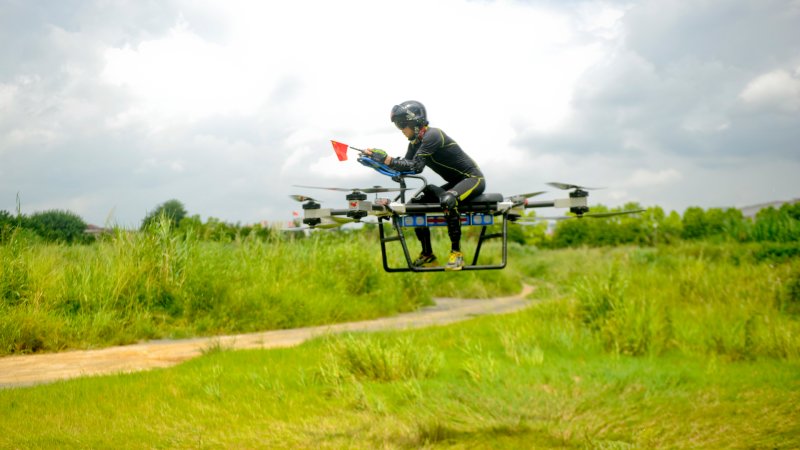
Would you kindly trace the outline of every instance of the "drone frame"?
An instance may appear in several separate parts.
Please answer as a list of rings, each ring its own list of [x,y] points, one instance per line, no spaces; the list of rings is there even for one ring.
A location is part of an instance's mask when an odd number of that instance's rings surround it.
[[[368,216],[377,216],[383,268],[387,272],[438,272],[446,270],[443,266],[425,267],[412,266],[412,258],[404,232],[404,228],[439,226],[444,224],[444,211],[440,203],[407,203],[406,199],[407,179],[419,179],[423,185],[411,197],[415,196],[429,185],[423,176],[410,172],[399,172],[369,158],[361,156],[357,160],[362,164],[390,177],[400,185],[399,189],[383,188],[348,189],[307,186],[302,187],[347,191],[348,209],[321,208],[319,201],[303,196],[294,196],[307,200],[303,205],[304,217],[302,222],[312,228],[321,224],[323,220],[335,216],[345,216],[357,222]],[[532,202],[527,199],[543,192],[518,195],[505,198],[500,194],[482,194],[471,200],[458,205],[463,225],[482,226],[471,264],[464,265],[461,270],[498,270],[506,267],[508,258],[508,223],[518,221],[524,214],[524,209],[552,207],[567,208],[579,218],[588,212],[588,188],[560,183],[550,184],[560,189],[573,189],[568,198]],[[478,264],[483,244],[492,239],[501,239],[501,261],[496,264]],[[389,263],[387,243],[400,242],[406,266],[392,267]],[[387,204],[378,204],[368,201],[366,192],[388,192],[399,191],[398,197]],[[501,232],[488,233],[488,227],[495,224],[496,216],[502,219]],[[384,222],[389,222],[395,233],[390,233],[385,230]]]
[[[426,179],[420,175],[398,174],[392,178],[401,185],[400,202],[394,201],[387,206],[393,214],[380,216],[378,225],[384,271],[391,273],[400,272],[439,272],[447,270],[443,266],[417,267],[412,265],[412,257],[405,238],[404,228],[439,226],[444,223],[444,219],[432,221],[429,219],[443,217],[444,211],[440,204],[405,203],[406,178],[414,178],[423,181],[423,186],[417,192],[421,192],[428,184]],[[459,206],[462,224],[482,226],[471,265],[465,265],[459,270],[496,270],[505,268],[507,264],[507,238],[508,214],[514,202],[504,202],[501,194],[483,194]],[[502,239],[502,260],[497,264],[477,264],[484,241],[498,238]],[[390,267],[388,257],[387,246],[388,242],[400,242],[407,267]],[[487,233],[488,226],[494,225],[494,217],[499,215],[503,217],[501,233]],[[383,221],[390,221],[395,234],[390,236],[383,227]]]

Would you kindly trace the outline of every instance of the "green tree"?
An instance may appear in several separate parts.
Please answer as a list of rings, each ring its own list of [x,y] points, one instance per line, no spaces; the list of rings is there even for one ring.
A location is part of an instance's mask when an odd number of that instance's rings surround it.
[[[800,221],[794,219],[792,214],[796,211],[793,205],[783,205],[779,210],[771,207],[760,210],[757,214],[752,233],[753,238],[758,241],[793,242],[800,241]]]
[[[592,244],[593,240],[591,235],[590,224],[588,220],[579,220],[565,220],[558,223],[552,236],[551,242],[554,247],[558,248],[574,246],[588,245]]]
[[[794,203],[787,203],[781,206],[781,210],[786,212],[792,219],[796,221],[800,221],[800,201]]]
[[[141,229],[143,230],[149,227],[152,223],[156,222],[162,214],[170,220],[173,229],[177,228],[182,220],[187,216],[187,212],[183,204],[179,201],[175,199],[171,199],[156,207],[156,209],[147,214],[142,223]]]
[[[12,224],[14,220],[14,216],[9,212],[5,210],[0,210],[0,226],[3,226],[7,224]]]
[[[744,218],[741,210],[737,208],[729,208],[724,211],[722,230],[723,235],[736,241],[747,241],[749,234],[750,222]]]
[[[5,210],[0,210],[0,243],[4,243],[7,239],[10,234],[16,223],[15,217],[9,212]]]
[[[662,239],[666,243],[671,243],[680,239],[683,232],[683,226],[682,219],[679,213],[675,211],[671,211],[658,225],[658,233],[659,239]]]
[[[705,211],[699,207],[689,207],[684,213],[682,221],[682,225],[683,231],[681,236],[685,239],[701,239],[708,236],[708,228]]]
[[[81,217],[76,214],[69,211],[55,210],[33,213],[25,222],[27,227],[31,229],[44,239],[52,242],[83,243],[87,242],[91,239],[85,232],[87,225]]]

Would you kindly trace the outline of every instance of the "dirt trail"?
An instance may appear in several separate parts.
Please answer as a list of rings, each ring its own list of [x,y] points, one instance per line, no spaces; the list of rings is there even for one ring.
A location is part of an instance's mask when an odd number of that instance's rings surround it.
[[[510,313],[525,307],[529,302],[526,298],[534,289],[526,284],[521,293],[514,296],[484,300],[441,298],[435,299],[435,305],[393,317],[372,320],[284,330],[277,330],[247,334],[180,340],[154,341],[139,344],[92,350],[4,357],[0,359],[0,388],[25,386],[84,376],[130,372],[171,366],[200,355],[205,350],[217,346],[228,349],[274,348],[295,346],[307,340],[321,335],[351,331],[370,331],[418,328],[452,323],[483,315]]]

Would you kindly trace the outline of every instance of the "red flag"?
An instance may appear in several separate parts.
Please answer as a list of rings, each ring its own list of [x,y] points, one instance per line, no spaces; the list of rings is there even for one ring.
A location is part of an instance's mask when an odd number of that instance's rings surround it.
[[[334,141],[331,141],[335,152],[340,162],[341,161],[347,161],[347,153],[348,145],[346,144]]]

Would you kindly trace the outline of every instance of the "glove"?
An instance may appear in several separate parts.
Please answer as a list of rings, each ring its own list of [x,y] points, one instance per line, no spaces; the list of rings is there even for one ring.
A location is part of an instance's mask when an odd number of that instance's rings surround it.
[[[388,155],[387,154],[384,150],[378,149],[369,149],[371,153],[369,156],[371,159],[379,163],[384,164],[385,161]]]

